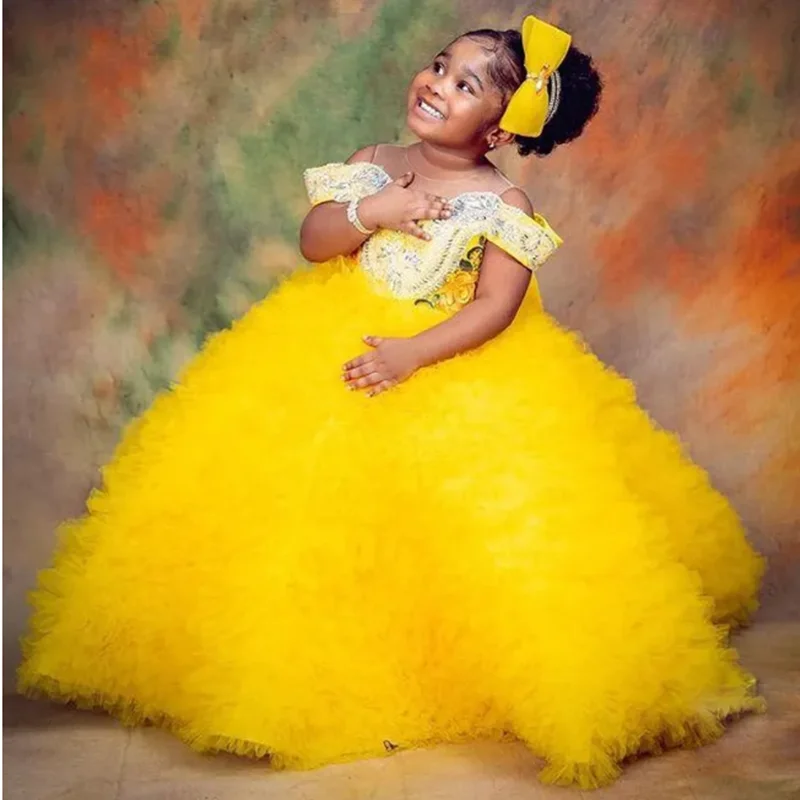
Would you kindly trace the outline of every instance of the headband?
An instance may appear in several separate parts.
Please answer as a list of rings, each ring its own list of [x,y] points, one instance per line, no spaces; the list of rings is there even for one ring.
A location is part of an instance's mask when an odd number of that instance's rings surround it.
[[[540,136],[546,123],[550,120],[557,109],[560,98],[561,81],[557,70],[566,56],[572,40],[569,34],[533,16],[529,16],[524,20],[521,34],[525,60],[526,78],[513,95],[499,123],[501,129],[510,133],[528,137]]]

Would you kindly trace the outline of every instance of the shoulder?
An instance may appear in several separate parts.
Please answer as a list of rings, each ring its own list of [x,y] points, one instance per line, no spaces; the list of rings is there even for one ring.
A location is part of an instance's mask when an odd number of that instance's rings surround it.
[[[392,151],[402,149],[396,145],[378,143],[369,145],[358,150],[349,157],[346,162],[347,164],[360,163],[376,163],[376,158],[379,151]]]
[[[533,207],[526,193],[512,182],[500,169],[492,165],[496,179],[502,184],[502,188],[499,189],[497,193],[506,204],[515,207],[522,211],[527,215],[533,217],[534,213]]]
[[[397,166],[398,159],[402,158],[406,148],[400,145],[384,143],[377,143],[365,147],[358,150],[350,156],[346,163],[348,164],[365,163],[372,163],[385,169],[392,173],[393,168]]]
[[[377,144],[373,144],[358,150],[349,157],[346,162],[347,164],[360,163],[371,163],[373,160],[378,146]]]
[[[527,194],[521,189],[513,185],[501,194],[501,198],[505,203],[522,211],[530,217],[534,217],[534,210],[531,202]]]

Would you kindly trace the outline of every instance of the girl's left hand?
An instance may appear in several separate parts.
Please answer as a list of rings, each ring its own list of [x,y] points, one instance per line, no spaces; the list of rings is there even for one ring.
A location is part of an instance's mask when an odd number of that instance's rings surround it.
[[[394,386],[410,377],[420,366],[415,345],[410,338],[384,338],[373,336],[366,336],[363,341],[374,349],[344,364],[342,377],[349,389],[364,389],[369,388],[368,395],[373,396]]]

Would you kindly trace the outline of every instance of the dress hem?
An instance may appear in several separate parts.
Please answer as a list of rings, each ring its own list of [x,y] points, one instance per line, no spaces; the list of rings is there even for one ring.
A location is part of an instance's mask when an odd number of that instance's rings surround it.
[[[319,763],[301,762],[274,752],[265,744],[226,735],[201,733],[193,730],[190,724],[179,720],[158,709],[121,696],[73,685],[67,685],[49,676],[20,677],[18,688],[20,694],[32,700],[47,700],[89,711],[104,711],[127,727],[152,726],[168,731],[198,753],[212,754],[224,752],[255,760],[266,759],[273,770],[307,771],[329,765],[382,757],[398,752],[448,744],[464,744],[480,740],[468,735],[440,740],[423,741],[397,745],[387,742],[382,743],[386,752],[375,751],[347,754]],[[686,719],[678,726],[665,725],[658,733],[645,734],[633,749],[627,750],[621,745],[615,750],[595,751],[592,763],[580,763],[551,759],[538,773],[539,780],[545,784],[592,790],[613,784],[621,776],[625,763],[679,749],[695,749],[715,742],[723,735],[726,724],[751,713],[765,713],[766,702],[754,693],[732,701],[715,703],[716,707],[705,709]],[[479,738],[485,741],[523,741],[511,733],[499,736]]]

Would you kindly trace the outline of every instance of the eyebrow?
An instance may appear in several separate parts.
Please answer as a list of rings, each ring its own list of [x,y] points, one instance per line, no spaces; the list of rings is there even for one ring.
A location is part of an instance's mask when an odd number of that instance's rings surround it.
[[[464,73],[475,80],[482,91],[484,90],[483,84],[479,76],[473,71],[471,69],[465,68]]]
[[[467,76],[475,80],[481,90],[484,91],[484,86],[480,77],[472,70],[468,68],[464,68],[463,71]],[[437,58],[443,58],[451,61],[452,56],[448,48],[438,53]]]

